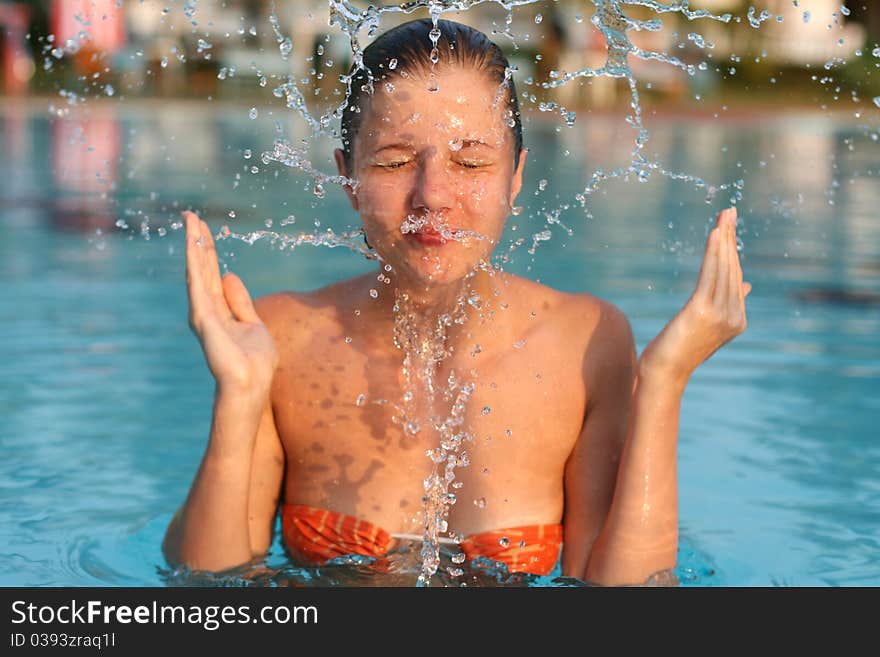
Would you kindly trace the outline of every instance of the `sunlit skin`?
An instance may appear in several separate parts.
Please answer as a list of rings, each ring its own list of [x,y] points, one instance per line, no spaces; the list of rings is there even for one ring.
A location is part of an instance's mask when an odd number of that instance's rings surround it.
[[[394,301],[403,292],[413,299],[426,327],[462,293],[480,295],[482,308],[467,307],[467,322],[451,327],[445,338],[451,354],[437,366],[436,381],[471,380],[476,385],[463,424],[474,438],[467,448],[472,464],[455,472],[463,486],[448,518],[451,530],[464,534],[524,524],[564,523],[563,574],[602,584],[635,584],[674,566],[678,539],[676,453],[680,402],[690,375],[714,352],[745,329],[745,298],[751,287],[743,281],[735,241],[735,210],[722,211],[708,239],[695,291],[683,308],[637,358],[628,319],[613,305],[589,294],[566,294],[506,273],[490,274],[479,268],[494,248],[522,182],[525,153],[514,168],[513,142],[495,84],[485,73],[465,68],[437,67],[437,92],[430,91],[426,76],[393,77],[393,91],[381,86],[366,108],[354,150],[354,171],[346,171],[341,151],[335,155],[341,173],[358,179],[357,188],[346,190],[381,261],[378,271],[307,293],[281,292],[252,301],[239,277],[230,273],[221,278],[209,226],[191,213],[185,213],[190,322],[217,383],[212,426],[206,452],[187,499],[169,527],[164,546],[168,560],[212,571],[235,566],[267,552],[279,501],[324,507],[370,520],[393,533],[422,534],[421,483],[431,467],[424,450],[436,446],[437,436],[429,429],[407,436],[393,418],[404,392],[401,351],[393,345]],[[423,394],[417,412],[448,414],[450,401],[439,395],[432,408]],[[408,217],[421,227],[415,237],[401,230]],[[390,263],[389,282],[376,281]]]
[[[369,102],[354,148],[355,171],[347,173],[341,151],[335,152],[340,173],[352,175],[360,182],[356,191],[348,190],[353,208],[359,212],[369,242],[392,268],[399,287],[427,293],[457,284],[482,260],[487,261],[499,238],[521,184],[525,153],[514,171],[513,139],[503,111],[505,105],[498,96],[498,85],[491,82],[483,71],[459,70],[453,75],[439,73],[437,92],[428,91],[424,77],[395,78],[392,86],[377,85],[381,91]],[[401,224],[407,216],[425,224],[417,233],[401,233]],[[442,233],[452,234],[456,239],[443,238]]]

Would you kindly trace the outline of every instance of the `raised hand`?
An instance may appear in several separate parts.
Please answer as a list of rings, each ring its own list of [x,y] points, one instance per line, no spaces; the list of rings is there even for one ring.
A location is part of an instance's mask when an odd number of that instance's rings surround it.
[[[751,290],[751,285],[743,280],[736,244],[735,230],[737,217],[735,208],[728,208],[719,214],[715,228],[710,232],[701,269],[695,291],[683,308],[645,349],[640,360],[640,367],[659,372],[684,382],[696,368],[722,346],[743,332],[747,326],[745,304],[745,298]]]
[[[200,342],[210,370],[220,388],[261,401],[268,392],[278,360],[278,354],[270,333],[257,314],[250,296],[241,279],[230,272],[221,277],[214,242],[207,224],[192,212],[183,212],[186,225],[186,270],[189,301],[189,323]]]

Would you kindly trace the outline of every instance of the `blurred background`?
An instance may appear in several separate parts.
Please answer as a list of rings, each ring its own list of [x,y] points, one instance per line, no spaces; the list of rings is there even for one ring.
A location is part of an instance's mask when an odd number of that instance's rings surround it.
[[[0,3],[2,86],[6,95],[56,93],[61,83],[101,92],[110,84],[122,95],[144,97],[239,98],[243,95],[260,96],[255,77],[291,74],[308,80],[307,85],[326,103],[319,90],[332,88],[350,67],[352,51],[339,29],[328,24],[328,3],[321,0],[276,3],[269,0],[227,0],[223,2],[160,2],[152,0],[36,0]],[[804,83],[834,66],[837,80],[849,82],[866,95],[880,93],[880,80],[875,68],[858,65],[880,38],[880,5],[866,0],[768,0],[760,5],[738,0],[692,0],[689,8],[733,16],[732,22],[694,21],[675,11],[662,15],[663,29],[630,34],[634,44],[646,50],[669,52],[688,64],[707,61],[709,67],[691,80],[658,62],[632,62],[638,79],[649,85],[650,95],[691,106],[693,93],[699,90],[705,102],[740,96],[778,99],[779,90],[806,104],[817,95],[817,86]],[[510,25],[502,8],[493,2],[468,9],[468,22],[487,33],[512,34],[498,39],[518,69],[519,79],[547,81],[549,72],[601,66],[607,56],[605,39],[599,30],[587,28],[598,3],[563,0],[517,7]],[[544,94],[569,106],[612,106],[621,100],[620,81],[604,79],[588,84],[572,84]],[[274,10],[281,32],[294,35],[290,59],[278,57],[276,37],[267,18]],[[625,5],[627,15],[636,21],[657,18],[651,8]],[[383,29],[410,17],[405,13],[385,14]],[[365,9],[368,2],[337,3]]]
[[[496,255],[498,266],[567,291],[592,292],[627,312],[640,350],[682,306],[694,286],[707,232],[720,208],[737,205],[744,277],[752,283],[748,330],[702,366],[689,384],[682,411],[680,465],[682,544],[677,572],[685,585],[880,585],[880,448],[876,423],[880,406],[880,186],[880,3],[863,0],[705,0],[686,3],[543,0],[507,9],[494,1],[441,16],[481,28],[503,47],[514,67],[529,154],[525,184]],[[364,2],[49,0],[0,3],[0,463],[0,583],[7,585],[159,584],[168,581],[159,546],[168,519],[184,498],[205,446],[214,388],[197,343],[188,330],[180,210],[196,209],[216,231],[223,266],[239,273],[255,296],[283,289],[308,290],[376,267],[348,249],[309,246],[360,226],[340,188],[328,182],[336,140],[316,126],[342,102],[353,49],[340,24],[371,6]],[[628,65],[637,86],[646,140],[633,167],[637,132],[626,78],[579,76],[554,89],[544,84],[607,63]],[[385,2],[368,17],[380,31],[429,11],[424,1],[412,14]],[[300,150],[309,170],[287,166],[270,157],[279,142]],[[622,57],[605,36],[632,40]],[[367,27],[356,34],[361,48],[371,39]],[[274,545],[273,564],[284,563],[283,548]]]

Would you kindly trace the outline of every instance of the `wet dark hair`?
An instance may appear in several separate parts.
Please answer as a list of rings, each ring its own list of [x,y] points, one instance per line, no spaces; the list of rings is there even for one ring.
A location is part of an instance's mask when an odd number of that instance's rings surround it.
[[[432,42],[429,36],[434,27],[431,19],[420,19],[404,23],[385,32],[363,50],[363,69],[357,70],[353,65],[348,101],[341,120],[341,132],[345,165],[349,176],[353,176],[354,144],[366,106],[362,104],[362,96],[370,94],[374,84],[404,74],[422,73],[428,75],[432,68]],[[500,48],[483,33],[469,26],[452,21],[438,20],[437,25],[440,35],[436,45],[439,57],[437,67],[450,65],[465,66],[487,73],[491,79],[504,86],[501,92],[511,120],[511,129],[514,140],[514,167],[518,166],[522,144],[522,129],[515,85],[509,69],[509,63]]]

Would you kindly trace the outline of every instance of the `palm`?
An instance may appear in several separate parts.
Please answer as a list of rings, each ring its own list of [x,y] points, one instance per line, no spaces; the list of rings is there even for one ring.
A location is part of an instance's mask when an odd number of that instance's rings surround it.
[[[239,278],[233,274],[227,274],[221,279],[213,240],[207,225],[192,213],[185,213],[187,236],[187,283],[190,306],[190,324],[200,341],[210,369],[218,384],[259,389],[268,387],[277,362],[277,353],[270,333],[257,314],[247,290]]]

